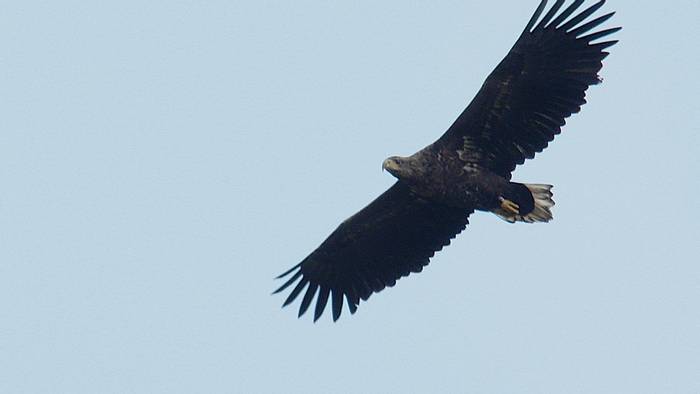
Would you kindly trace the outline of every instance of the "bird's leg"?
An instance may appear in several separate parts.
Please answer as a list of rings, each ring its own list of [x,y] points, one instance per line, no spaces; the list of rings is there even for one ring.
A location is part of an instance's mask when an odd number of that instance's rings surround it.
[[[501,209],[508,213],[515,215],[519,214],[519,205],[510,200],[506,199],[502,197],[498,197],[501,204]]]

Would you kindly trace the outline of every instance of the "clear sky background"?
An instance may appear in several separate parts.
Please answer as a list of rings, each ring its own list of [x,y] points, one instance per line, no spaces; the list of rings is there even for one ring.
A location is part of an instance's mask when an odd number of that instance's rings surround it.
[[[510,225],[487,213],[473,214],[470,226],[420,274],[403,279],[333,325],[328,313],[318,323],[296,318],[296,308],[280,309],[284,296],[271,296],[273,277],[300,261],[342,221],[392,184],[393,178],[379,169],[386,156],[410,154],[435,140],[460,113],[524,27],[539,1],[294,1],[3,1],[0,14],[0,390],[5,393],[393,393],[700,393],[700,104],[699,2],[610,0],[604,9],[619,11],[609,26],[625,26],[602,72],[605,83],[590,90],[589,102],[544,154],[516,170],[515,180],[555,184],[555,221],[544,225]]]

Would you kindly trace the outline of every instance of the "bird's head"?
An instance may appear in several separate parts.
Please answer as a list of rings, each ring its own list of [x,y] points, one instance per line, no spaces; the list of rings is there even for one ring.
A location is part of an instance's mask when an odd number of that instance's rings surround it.
[[[407,159],[402,157],[397,156],[393,156],[388,158],[384,161],[382,165],[382,169],[387,171],[397,178],[401,179],[407,176],[407,172],[409,169],[407,163]]]

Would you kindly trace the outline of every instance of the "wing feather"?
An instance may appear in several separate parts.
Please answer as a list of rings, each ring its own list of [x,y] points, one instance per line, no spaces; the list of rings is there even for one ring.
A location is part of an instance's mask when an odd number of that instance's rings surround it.
[[[586,102],[585,93],[589,87],[601,81],[598,73],[602,67],[602,61],[609,53],[603,51],[618,42],[613,41],[591,44],[591,42],[619,31],[619,27],[597,31],[593,30],[610,19],[615,13],[609,13],[585,22],[590,17],[605,4],[605,0],[601,0],[567,20],[585,1],[579,0],[575,1],[556,17],[565,2],[558,0],[533,30],[535,23],[546,7],[546,1],[542,1],[526,28],[509,53],[489,76],[475,98],[447,131],[432,147],[437,149],[457,152],[466,165],[484,168],[509,179],[515,167],[545,149],[565,124],[565,119],[578,112]]]
[[[621,30],[621,28],[617,27],[618,28],[613,28],[604,30],[585,36],[579,38],[579,40],[586,42],[590,42],[601,38],[617,32]]]
[[[605,22],[615,15],[615,12],[612,12],[597,18],[569,32],[572,36],[578,37],[584,33],[589,31]]]
[[[330,292],[330,287],[326,286],[321,286],[321,288],[318,296],[316,305],[314,313],[314,322],[318,320],[322,314],[324,310],[328,300]]]
[[[299,316],[304,315],[315,298],[314,321],[321,317],[330,297],[333,321],[337,320],[342,312],[344,296],[351,314],[355,312],[361,300],[365,301],[373,294],[395,285],[397,280],[412,273],[421,272],[435,253],[450,243],[453,238],[466,227],[471,210],[460,209],[430,202],[417,196],[403,183],[399,181],[369,205],[343,223],[313,252],[285,275],[294,274],[275,292],[279,292],[298,282],[283,304],[284,307],[295,300],[309,283],[299,309]]]
[[[545,8],[547,3],[547,0],[542,0],[535,12],[526,26],[525,30],[523,31],[528,32],[534,27],[534,26],[541,14]]]
[[[534,30],[536,31],[539,30],[543,30],[561,7],[565,2],[565,0],[558,0],[555,4],[549,11],[542,19],[538,25]]]
[[[581,22],[593,14],[605,4],[606,0],[600,0],[599,2],[586,9],[560,27],[560,29],[567,32]]]
[[[583,4],[585,0],[576,0],[555,19],[548,27],[556,28],[562,23]]]
[[[337,321],[341,315],[343,304],[343,298],[344,294],[342,290],[337,289],[332,291],[332,313],[333,321]]]
[[[299,310],[299,317],[303,315],[308,309],[315,295],[318,288],[318,284],[313,283],[309,285],[309,286],[302,300]]]
[[[309,282],[308,281],[304,279],[300,281],[299,281],[284,303],[285,306],[289,304],[294,300],[307,284]]]
[[[273,294],[276,294],[284,290],[292,284],[301,276],[301,272],[296,272],[291,278],[286,281],[283,285],[273,292]],[[277,277],[277,279],[283,278],[285,276],[292,272],[293,271],[289,271]],[[295,269],[299,266],[292,268]]]

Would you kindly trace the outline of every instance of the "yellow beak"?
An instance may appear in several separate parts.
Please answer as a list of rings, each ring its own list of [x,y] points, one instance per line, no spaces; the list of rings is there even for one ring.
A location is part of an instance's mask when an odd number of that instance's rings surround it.
[[[396,171],[400,170],[398,165],[394,160],[390,159],[386,159],[383,163],[382,165],[382,169],[384,170],[391,171]]]

